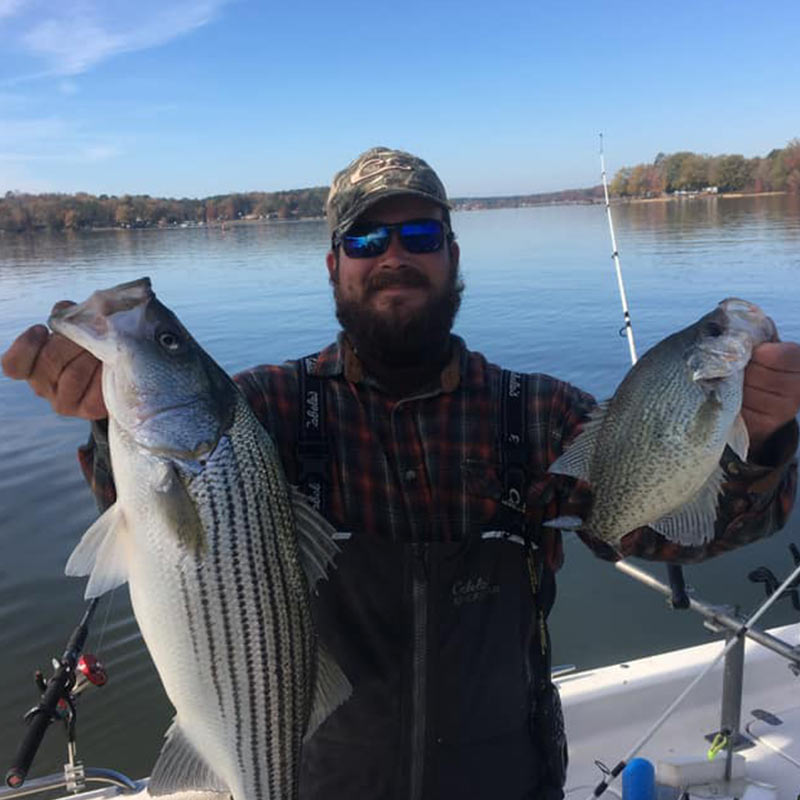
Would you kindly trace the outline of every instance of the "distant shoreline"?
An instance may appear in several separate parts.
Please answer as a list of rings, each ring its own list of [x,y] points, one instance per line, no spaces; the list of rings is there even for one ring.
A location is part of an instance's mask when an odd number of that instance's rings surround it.
[[[0,237],[7,235],[34,235],[56,233],[96,233],[114,231],[156,231],[206,228],[224,231],[234,227],[325,221],[325,215],[308,215],[280,219],[272,218],[244,218],[206,222],[182,223],[161,225],[153,224],[118,226],[96,226],[57,230],[38,227],[16,232],[0,230]],[[510,209],[584,205],[605,205],[602,197],[581,199],[555,199],[539,202],[524,201],[503,203],[501,198],[482,198],[478,199],[460,198],[453,200],[452,210],[456,212],[487,211]],[[610,202],[611,206],[678,202],[715,199],[736,199],[788,195],[787,190],[759,192],[694,192],[666,194],[655,197],[611,197]]]
[[[786,195],[788,192],[784,190],[779,191],[757,192],[737,192],[723,193],[701,192],[689,193],[682,195],[672,194],[649,198],[611,198],[611,205],[625,204],[658,203],[702,199],[734,199]]]

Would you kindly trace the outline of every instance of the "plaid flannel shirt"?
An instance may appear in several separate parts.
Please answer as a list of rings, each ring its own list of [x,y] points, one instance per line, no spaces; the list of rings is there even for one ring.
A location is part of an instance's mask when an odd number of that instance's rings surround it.
[[[320,353],[313,370],[324,385],[329,457],[327,515],[337,528],[402,541],[458,540],[490,524],[497,514],[502,488],[501,457],[497,433],[501,370],[453,336],[452,357],[433,385],[403,400],[390,396],[367,374],[343,335]],[[699,548],[672,544],[647,527],[631,532],[621,542],[622,555],[686,563],[698,561],[772,534],[784,524],[794,503],[797,479],[797,423],[793,421],[774,435],[766,447],[768,466],[741,462],[728,448],[723,459],[726,475],[714,540]],[[550,568],[559,568],[562,558],[560,534],[539,524],[556,516],[585,513],[592,498],[586,484],[547,473],[547,468],[577,434],[595,400],[569,384],[539,373],[523,376],[527,382],[529,448],[526,520],[539,537]],[[299,396],[299,361],[260,366],[238,374],[235,379],[255,413],[275,441],[289,482],[298,482],[297,445],[302,405]],[[115,500],[104,427],[95,423],[93,435],[79,454],[82,468],[102,508]],[[620,557],[611,547],[583,532],[580,537],[601,557],[611,560]]]

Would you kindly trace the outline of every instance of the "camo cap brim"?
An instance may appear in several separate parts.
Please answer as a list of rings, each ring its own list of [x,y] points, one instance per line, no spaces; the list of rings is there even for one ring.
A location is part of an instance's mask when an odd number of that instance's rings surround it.
[[[423,197],[447,209],[451,207],[448,201],[444,186],[435,171],[422,159],[406,152],[382,147],[375,147],[363,153],[334,176],[326,204],[326,214],[330,230],[333,236],[341,235],[371,206],[378,201],[391,196],[409,194]]]

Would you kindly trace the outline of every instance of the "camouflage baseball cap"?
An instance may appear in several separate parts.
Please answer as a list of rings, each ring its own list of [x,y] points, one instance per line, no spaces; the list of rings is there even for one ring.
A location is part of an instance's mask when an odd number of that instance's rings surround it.
[[[411,194],[426,198],[445,208],[450,208],[444,186],[434,170],[422,159],[403,151],[380,147],[374,147],[360,155],[346,167],[335,175],[327,198],[326,213],[330,230],[333,235],[343,234],[364,211],[379,200],[394,195]]]

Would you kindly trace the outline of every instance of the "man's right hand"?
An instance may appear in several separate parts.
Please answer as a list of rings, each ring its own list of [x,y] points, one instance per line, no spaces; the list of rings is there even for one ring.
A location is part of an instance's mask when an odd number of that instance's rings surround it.
[[[91,420],[101,419],[108,416],[101,392],[101,362],[87,351],[59,334],[51,333],[45,325],[35,325],[22,333],[2,356],[2,370],[9,378],[27,381],[37,395],[49,401],[54,410],[59,414]],[[66,300],[54,305],[54,311],[72,304]]]

